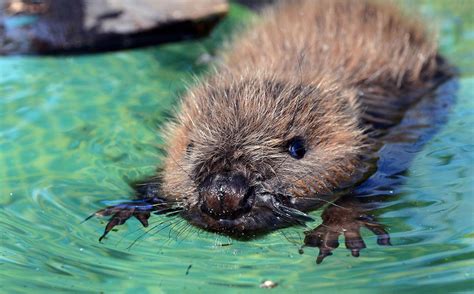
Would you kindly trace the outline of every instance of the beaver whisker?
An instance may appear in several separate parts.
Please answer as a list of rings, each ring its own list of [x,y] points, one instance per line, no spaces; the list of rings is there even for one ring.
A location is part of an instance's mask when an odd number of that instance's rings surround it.
[[[327,204],[335,206],[344,209],[349,210],[349,208],[344,207],[334,203],[336,201],[330,201],[320,197],[316,196],[311,197],[297,196],[287,193],[278,192],[274,191],[271,191],[262,186],[260,186],[259,194],[266,194],[271,195],[279,199],[279,201],[282,201],[281,197],[291,199],[300,199],[312,201],[319,201],[327,203]]]
[[[178,231],[180,227],[178,226],[181,226],[187,222],[183,219],[180,219],[180,220],[171,226],[171,228],[168,233],[168,242],[170,242],[172,238],[171,235],[173,231]],[[177,230],[176,227],[178,227],[179,228]]]
[[[299,246],[303,243],[303,238],[302,238],[300,233],[298,231],[297,233],[299,241],[298,241],[294,239],[289,238],[285,232],[285,231],[280,231],[280,232],[288,242],[294,245]]]
[[[182,207],[174,207],[170,208],[166,208],[161,210],[155,211],[154,210],[153,214],[158,215],[163,215],[167,217],[178,215],[180,212],[184,210],[184,208]]]
[[[171,226],[176,226],[176,224],[178,224],[182,222],[183,220],[178,218],[174,223],[170,221],[170,222],[155,232],[152,233],[152,236],[154,236],[159,233],[165,229],[170,227]]]
[[[155,227],[167,222],[171,221],[173,220],[167,219],[164,220],[160,219],[155,220],[157,221],[151,222],[150,221],[149,225],[153,226],[147,230],[153,230]],[[138,227],[137,229],[130,231],[132,232],[125,233],[123,237],[116,243],[116,247],[117,246],[127,237],[138,232],[143,230],[143,227]]]
[[[284,194],[282,193],[275,193],[281,196],[298,199],[302,199],[314,201],[321,201],[326,203],[330,205],[333,205],[340,208],[347,209],[349,209],[341,206],[340,206],[334,203],[334,201],[329,201],[317,196],[310,197],[306,197],[296,196],[286,193]],[[311,173],[307,172],[292,182],[294,183],[290,183],[290,186],[297,187],[293,184],[298,181],[299,181]],[[262,190],[262,192],[270,193],[271,194],[276,194],[274,193],[276,192],[266,190]],[[278,181],[282,184],[281,180],[277,177]],[[264,189],[263,185],[261,187]]]
[[[138,236],[127,248],[127,250],[129,250],[140,240],[150,232],[163,224],[167,222],[170,222],[158,231],[159,232],[163,229],[170,226],[174,220],[172,219],[167,219],[165,220],[158,223],[158,224],[147,230]],[[154,232],[152,236],[156,234],[158,232]]]
[[[266,194],[271,195],[277,198],[281,201],[282,201],[281,197],[290,199],[301,199],[311,201],[320,201],[326,203],[326,204],[335,206],[346,210],[350,210],[350,209],[339,205],[334,202],[337,200],[330,201],[325,199],[318,196],[308,197],[301,196],[297,196],[287,193],[274,191],[269,189],[263,185],[258,185],[259,190],[258,191],[259,194]]]
[[[314,219],[305,213],[297,209],[285,206],[286,205],[280,205],[279,209],[290,216],[300,224],[303,225],[305,225],[305,223],[310,221],[314,221]]]
[[[286,193],[284,194],[280,194],[280,196],[287,197],[291,199],[300,199],[312,201],[321,201],[326,203],[327,204],[335,206],[346,210],[350,210],[350,209],[339,205],[334,202],[337,200],[330,201],[323,198],[317,196],[309,197],[300,196],[296,196]]]
[[[151,231],[157,227],[167,222],[174,221],[170,219],[161,220],[163,219],[159,219],[157,220],[149,223],[149,225],[153,226],[147,229],[149,230],[146,230],[145,234]],[[138,232],[143,230],[143,227],[139,227],[139,228],[125,234],[116,244],[117,247],[126,237],[127,237]]]
[[[184,222],[184,226],[180,229],[179,230],[175,237],[175,238],[178,243],[182,243],[180,242],[184,241],[184,238],[179,241],[178,239],[180,235],[181,235],[187,231],[188,231],[191,226],[192,225],[187,222]]]
[[[172,231],[170,229],[169,235],[170,239],[173,232],[175,233],[173,238],[176,242],[177,241],[182,229],[186,227],[187,224],[188,226],[188,222],[187,222],[183,220],[177,223],[176,226],[173,226]]]
[[[196,233],[194,232],[201,230],[191,225],[189,225],[185,236],[183,236],[182,241],[183,241],[189,237],[193,232]]]
[[[305,223],[309,221],[315,221],[310,216],[299,210],[295,208],[289,207],[280,202],[278,198],[274,195],[270,194],[265,194],[262,198],[264,203],[266,207],[270,208],[273,213],[277,216],[283,218],[288,224],[293,225],[300,225],[305,226]]]
[[[319,201],[321,201],[327,203],[327,204],[335,206],[341,208],[341,209],[350,210],[350,209],[339,205],[334,202],[338,200],[336,200],[330,201],[323,198],[317,197],[318,196],[313,197],[309,197],[295,196],[289,196],[291,197],[299,199],[309,200],[314,201],[314,200]]]

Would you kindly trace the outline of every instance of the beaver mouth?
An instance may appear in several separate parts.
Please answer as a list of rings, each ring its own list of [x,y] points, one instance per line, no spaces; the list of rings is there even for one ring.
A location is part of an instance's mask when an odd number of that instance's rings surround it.
[[[181,216],[193,225],[202,229],[227,235],[236,239],[250,239],[274,230],[279,228],[297,225],[304,226],[306,222],[314,220],[296,207],[287,197],[268,193],[252,193],[250,205],[245,207],[245,211],[239,211],[236,217],[224,217],[220,218],[208,213],[205,207],[205,203],[200,203],[182,211]]]

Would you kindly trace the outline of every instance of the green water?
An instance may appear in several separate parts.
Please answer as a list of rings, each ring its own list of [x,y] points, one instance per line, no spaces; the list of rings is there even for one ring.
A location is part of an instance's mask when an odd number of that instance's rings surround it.
[[[129,249],[133,241],[145,232],[136,220],[131,220],[101,244],[98,240],[105,222],[95,219],[79,224],[88,214],[104,206],[104,200],[129,199],[131,191],[126,183],[151,174],[158,163],[160,140],[157,128],[183,91],[183,81],[192,82],[192,76],[203,72],[205,65],[198,63],[202,54],[215,51],[230,30],[246,20],[251,13],[235,5],[228,20],[209,39],[131,51],[87,56],[54,58],[0,57],[0,293],[50,292],[54,291],[152,293],[229,291],[239,293],[272,291],[282,293],[289,291],[310,292],[386,292],[425,293],[468,292],[474,289],[473,199],[474,191],[474,99],[474,47],[473,2],[467,1],[427,1],[419,2],[431,23],[438,23],[441,31],[441,49],[461,70],[457,100],[446,124],[416,157],[408,172],[408,177],[398,196],[386,202],[380,213],[380,220],[391,227],[392,247],[379,247],[370,232],[363,232],[368,246],[357,259],[349,256],[347,249],[340,248],[320,265],[315,264],[316,250],[308,248],[302,256],[297,253],[297,244],[305,228],[292,228],[275,232],[259,240],[240,242],[187,227],[185,222],[177,221],[162,231],[152,231]],[[275,289],[259,289],[259,283],[268,279],[279,283]],[[160,222],[159,217],[153,217],[151,222]]]

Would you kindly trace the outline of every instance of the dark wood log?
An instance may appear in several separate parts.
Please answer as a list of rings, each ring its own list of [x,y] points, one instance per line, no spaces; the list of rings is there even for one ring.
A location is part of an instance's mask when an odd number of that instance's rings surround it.
[[[0,54],[57,54],[98,52],[131,48],[206,36],[211,30],[226,14],[228,10],[227,0],[0,0]]]

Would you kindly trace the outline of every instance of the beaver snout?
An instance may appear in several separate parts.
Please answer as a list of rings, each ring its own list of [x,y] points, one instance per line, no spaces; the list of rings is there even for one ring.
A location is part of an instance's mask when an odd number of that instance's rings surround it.
[[[201,205],[200,207],[203,212],[216,219],[234,219],[249,211],[252,205],[254,193],[252,188],[250,188],[248,179],[241,172],[228,172],[222,173],[208,175],[199,187],[199,193]]]

